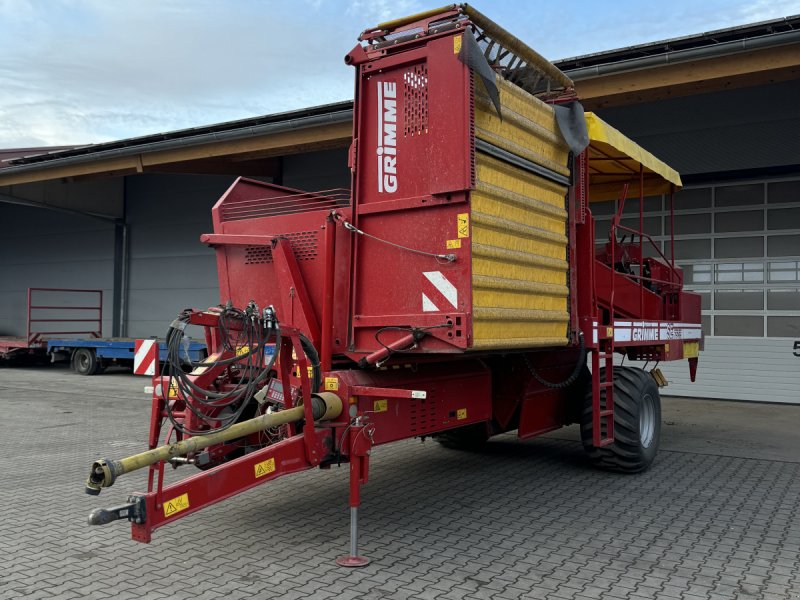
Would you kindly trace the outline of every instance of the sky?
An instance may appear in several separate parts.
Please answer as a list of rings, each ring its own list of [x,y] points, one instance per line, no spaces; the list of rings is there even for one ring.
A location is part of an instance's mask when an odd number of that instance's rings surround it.
[[[306,0],[284,1],[256,0],[0,0],[0,148],[87,144],[163,132],[313,106],[352,98],[354,72],[342,62],[361,31],[382,21],[445,4],[440,0]],[[559,0],[502,1],[474,0],[476,8],[552,60],[799,14],[800,0]]]

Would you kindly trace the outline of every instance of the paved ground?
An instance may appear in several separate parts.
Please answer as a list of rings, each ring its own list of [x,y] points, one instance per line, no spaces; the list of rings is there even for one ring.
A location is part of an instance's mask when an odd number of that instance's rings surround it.
[[[570,430],[522,444],[508,436],[495,439],[481,455],[443,449],[433,442],[411,441],[377,449],[363,507],[362,551],[374,560],[366,569],[349,571],[334,566],[333,559],[347,548],[346,471],[309,472],[267,484],[157,532],[155,542],[146,546],[130,541],[125,524],[91,528],[84,523],[90,509],[123,501],[128,492],[143,488],[143,478],[132,473],[98,498],[83,494],[87,466],[99,455],[120,456],[142,448],[150,403],[141,391],[144,381],[122,373],[84,379],[61,369],[0,369],[0,401],[3,429],[0,439],[0,598],[212,599],[217,598],[421,598],[545,598],[560,599],[743,598],[781,600],[800,598],[800,433],[800,407],[735,404],[664,399],[664,447],[651,471],[635,477],[597,472],[586,465]]]

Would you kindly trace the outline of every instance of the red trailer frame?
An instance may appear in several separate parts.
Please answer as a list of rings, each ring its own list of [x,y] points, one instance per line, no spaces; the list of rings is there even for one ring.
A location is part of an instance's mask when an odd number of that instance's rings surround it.
[[[102,338],[102,321],[103,291],[95,289],[55,288],[34,288],[27,288],[27,300],[26,333],[25,337],[0,337],[0,356],[15,352],[23,352],[27,353],[47,349],[47,338],[54,335],[88,335],[94,338]],[[72,306],[67,303],[49,302],[45,304],[36,304],[38,295],[43,293],[56,293],[60,295],[79,294],[79,295],[96,294],[98,303],[86,306]],[[38,326],[43,323],[70,323],[93,324],[86,329],[67,331],[59,331]],[[76,312],[82,313],[97,314],[86,318],[59,317],[59,314],[71,314]],[[47,317],[39,316],[44,309],[51,312]]]

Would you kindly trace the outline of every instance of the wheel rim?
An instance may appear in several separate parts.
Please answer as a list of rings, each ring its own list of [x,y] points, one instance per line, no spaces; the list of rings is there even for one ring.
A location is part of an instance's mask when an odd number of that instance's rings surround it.
[[[84,353],[79,353],[78,356],[78,365],[81,370],[86,370],[88,369],[89,361],[89,357]]]
[[[640,432],[640,439],[642,447],[649,448],[653,441],[656,427],[655,418],[656,409],[654,397],[648,393],[643,396],[641,401],[639,422]]]

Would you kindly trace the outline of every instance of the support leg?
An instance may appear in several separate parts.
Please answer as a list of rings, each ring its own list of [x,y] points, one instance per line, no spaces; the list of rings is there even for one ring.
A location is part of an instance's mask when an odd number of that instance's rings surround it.
[[[368,433],[363,427],[353,427],[351,431],[350,478],[350,554],[336,558],[337,565],[345,567],[362,567],[368,565],[371,560],[358,554],[358,511],[360,504],[360,485],[366,482],[368,469],[368,457],[370,443],[363,443],[371,439]]]

